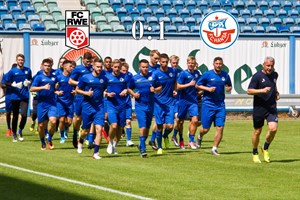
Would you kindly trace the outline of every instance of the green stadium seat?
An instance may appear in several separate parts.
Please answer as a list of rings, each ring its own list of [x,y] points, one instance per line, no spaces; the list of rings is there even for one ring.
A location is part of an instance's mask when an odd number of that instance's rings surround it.
[[[59,26],[61,24],[65,24],[65,17],[62,15],[58,15],[54,17],[54,19],[55,23]]]
[[[53,7],[58,7],[57,1],[55,0],[45,0],[45,3],[49,9]]]
[[[125,32],[125,29],[123,25],[116,25],[112,26],[113,33],[114,32]]]
[[[45,6],[41,7],[40,6],[37,10],[37,14],[41,17],[44,15],[48,15],[49,13],[48,8]]]
[[[53,18],[58,15],[62,15],[62,12],[60,8],[58,7],[50,7],[49,10],[50,14],[54,17]]]
[[[92,8],[96,7],[96,0],[84,0],[84,4],[85,4],[87,10],[91,10],[89,9]]]
[[[45,25],[46,29],[46,31],[59,31],[59,29],[57,25],[57,24],[50,23]]]
[[[98,6],[102,9],[105,8],[109,8],[110,6],[109,2],[107,1],[109,0],[97,0],[97,2]]]
[[[107,19],[108,23],[112,26],[116,25],[120,25],[120,22],[118,17],[116,16],[109,16]]]
[[[40,7],[43,7],[44,5],[44,1],[42,0],[32,0],[32,4],[34,7],[36,9]]]
[[[97,16],[101,16],[102,14],[102,12],[100,8],[98,7],[92,7],[94,8],[90,8],[90,15],[93,23],[95,21],[95,17]]]
[[[52,16],[50,15],[45,15],[41,16],[41,18],[42,22],[46,25],[49,24],[53,24],[54,22],[54,20]]]
[[[115,14],[112,8],[108,7],[110,8],[103,8],[102,11],[103,15],[107,18],[110,16],[114,16]]]
[[[95,18],[95,23],[98,28],[101,26],[99,25],[107,24],[107,20],[105,16],[98,16],[96,17]]]
[[[112,28],[111,25],[106,25],[104,24],[100,26],[99,29],[100,32],[112,32]]]
[[[65,24],[60,24],[58,25],[59,31],[65,31]]]

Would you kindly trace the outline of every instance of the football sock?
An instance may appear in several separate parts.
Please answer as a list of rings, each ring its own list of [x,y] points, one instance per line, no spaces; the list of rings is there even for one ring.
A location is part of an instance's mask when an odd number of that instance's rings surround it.
[[[132,128],[126,128],[127,140],[131,140],[131,138]]]
[[[98,153],[99,151],[100,146],[95,144],[94,147],[94,154]]]
[[[60,130],[60,137],[63,138],[64,138],[64,130]]]
[[[178,131],[179,130],[175,129],[174,128],[173,137],[176,137],[178,132]]]
[[[75,130],[74,128],[73,133],[73,139],[76,139],[77,141],[78,130]]]
[[[22,129],[19,129],[18,132],[19,135],[22,136]]]
[[[49,134],[48,139],[47,138],[48,142],[52,142],[52,139],[53,135],[51,134]]]
[[[79,139],[79,143],[83,144],[84,141],[85,140],[80,137]]]
[[[94,134],[93,133],[89,133],[87,137],[88,137],[88,139],[89,143],[93,143],[94,141]]]
[[[158,148],[162,148],[162,132],[157,130],[156,133],[157,142]]]
[[[190,134],[189,135],[189,142],[194,142],[194,136],[196,135]]]
[[[217,150],[217,148],[218,147],[214,146],[212,148],[213,151]]]
[[[8,130],[9,129],[11,129],[11,113],[7,113],[6,116],[6,120]]]
[[[171,130],[167,128],[164,130],[163,138],[168,138],[169,133],[170,135]]]
[[[42,145],[46,145],[44,136],[43,138],[40,138],[41,143]]]
[[[253,155],[258,155],[258,149],[257,148],[253,148]]]
[[[264,144],[264,145],[263,149],[266,150],[268,150],[270,144],[266,141]]]
[[[153,142],[155,141],[156,135],[156,131],[153,131],[152,134],[150,141]]]
[[[139,137],[140,141],[140,147],[143,153],[144,152],[146,151],[146,147],[145,143],[146,139],[146,136],[141,136]]]
[[[183,141],[183,134],[181,133],[179,133],[179,137],[180,141]]]

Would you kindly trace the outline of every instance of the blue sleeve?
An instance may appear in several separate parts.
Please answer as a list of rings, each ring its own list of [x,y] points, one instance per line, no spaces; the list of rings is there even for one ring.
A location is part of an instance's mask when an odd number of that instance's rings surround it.
[[[84,83],[85,76],[81,77],[78,81],[78,88],[81,88],[79,89],[84,90],[85,82]]]
[[[179,84],[184,84],[185,77],[185,73],[183,71],[182,74],[181,72],[178,78],[177,81]]]
[[[76,68],[71,72],[70,78],[76,81],[78,81],[79,74],[78,71],[79,73],[78,68],[74,67]]]
[[[156,87],[154,88],[159,87],[161,86],[161,83],[157,75],[155,74],[153,74],[152,77],[154,81],[154,86],[152,87]]]
[[[227,78],[225,83],[229,86],[230,86],[231,88],[232,84],[229,74],[227,74]]]
[[[34,80],[33,78],[32,86],[37,86],[35,87],[39,86],[39,77],[41,76],[36,75],[38,76],[35,76]]]
[[[205,86],[207,82],[207,80],[208,72],[205,72],[199,79],[197,82],[197,85],[204,85]]]
[[[30,68],[29,70],[29,74],[28,77],[29,75],[29,80],[32,80],[32,72]]]
[[[135,89],[136,86],[135,85],[134,78],[131,78],[128,83],[127,86],[127,87],[131,89]]]
[[[6,80],[6,83],[12,83],[13,82],[12,78],[13,80],[13,73],[11,69],[7,74],[6,78],[5,82]]]

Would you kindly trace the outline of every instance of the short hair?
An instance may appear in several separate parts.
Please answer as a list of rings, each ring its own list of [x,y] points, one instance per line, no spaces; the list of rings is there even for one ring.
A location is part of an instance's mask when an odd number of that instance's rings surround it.
[[[150,56],[154,56],[152,55],[157,54],[159,56],[160,56],[160,52],[157,50],[151,50],[150,52]]]
[[[170,60],[173,60],[174,59],[179,61],[179,57],[176,55],[172,55],[171,57],[170,55]]]
[[[196,58],[193,56],[188,56],[187,61],[187,62],[190,61],[194,61],[192,60],[196,61]]]
[[[95,61],[95,59],[99,59],[99,57],[95,55],[96,56],[92,56],[93,61]]]
[[[16,55],[16,59],[19,57],[23,58],[24,60],[25,58],[24,54],[23,54],[20,53]]]
[[[121,64],[120,60],[118,59],[114,59],[112,62],[111,66],[112,66],[117,63]]]
[[[122,68],[124,66],[128,71],[129,67],[129,64],[125,62],[125,63],[122,64]]]
[[[71,64],[72,62],[72,61],[65,59],[67,60],[63,60],[65,61],[61,64],[63,65],[67,64]]]
[[[52,65],[52,60],[50,58],[46,58],[42,60],[42,64],[46,63],[50,63],[48,64]]]
[[[214,62],[218,61],[222,61],[223,64],[223,58],[221,57],[215,57],[213,61]]]
[[[92,54],[89,52],[85,52],[83,56],[83,59],[88,59],[89,60],[93,58]]]
[[[149,61],[145,59],[143,59],[139,61],[139,66],[142,62],[143,63],[149,64]]]
[[[17,64],[15,63],[13,63],[11,67],[12,68],[18,67],[17,66]]]
[[[107,56],[103,59],[105,60],[108,59],[112,60],[113,59],[109,56]]]
[[[71,61],[71,65],[77,66],[75,65],[77,65],[75,61]]]
[[[265,56],[264,62],[266,62],[268,60],[274,63],[275,63],[275,59],[273,57],[269,56],[267,56],[266,58]]]
[[[94,59],[94,64],[96,62],[103,63],[103,61],[99,58],[98,57]]]
[[[126,62],[126,59],[124,58],[119,58],[120,62]]]
[[[52,66],[54,62],[53,59],[54,58],[48,57],[49,60],[51,60],[51,64]]]
[[[67,59],[66,57],[61,57],[60,56],[59,61],[62,59],[68,60]]]
[[[166,59],[169,61],[169,57],[166,53],[162,53],[162,55],[161,53],[159,59],[165,58]]]

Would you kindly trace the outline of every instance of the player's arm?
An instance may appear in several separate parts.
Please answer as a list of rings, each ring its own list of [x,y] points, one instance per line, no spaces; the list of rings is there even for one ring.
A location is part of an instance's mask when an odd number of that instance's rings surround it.
[[[195,86],[196,83],[194,79],[193,79],[188,83],[184,84],[180,84],[177,80],[177,90],[182,90],[191,86]]]
[[[132,89],[128,88],[127,89],[128,93],[136,99],[140,98],[140,94],[138,92],[134,92]]]
[[[248,88],[247,93],[249,95],[255,95],[264,94],[268,93],[271,89],[271,87],[267,87],[260,89]]]
[[[70,85],[77,86],[78,85],[78,81],[74,80],[75,79],[70,78],[68,82]]]
[[[42,86],[31,86],[30,88],[30,92],[38,92],[42,90],[50,90],[50,85],[48,82],[46,85]]]
[[[88,91],[85,91],[83,90],[77,86],[76,88],[76,92],[79,94],[91,97],[92,95],[93,97],[93,92],[91,87]]]

